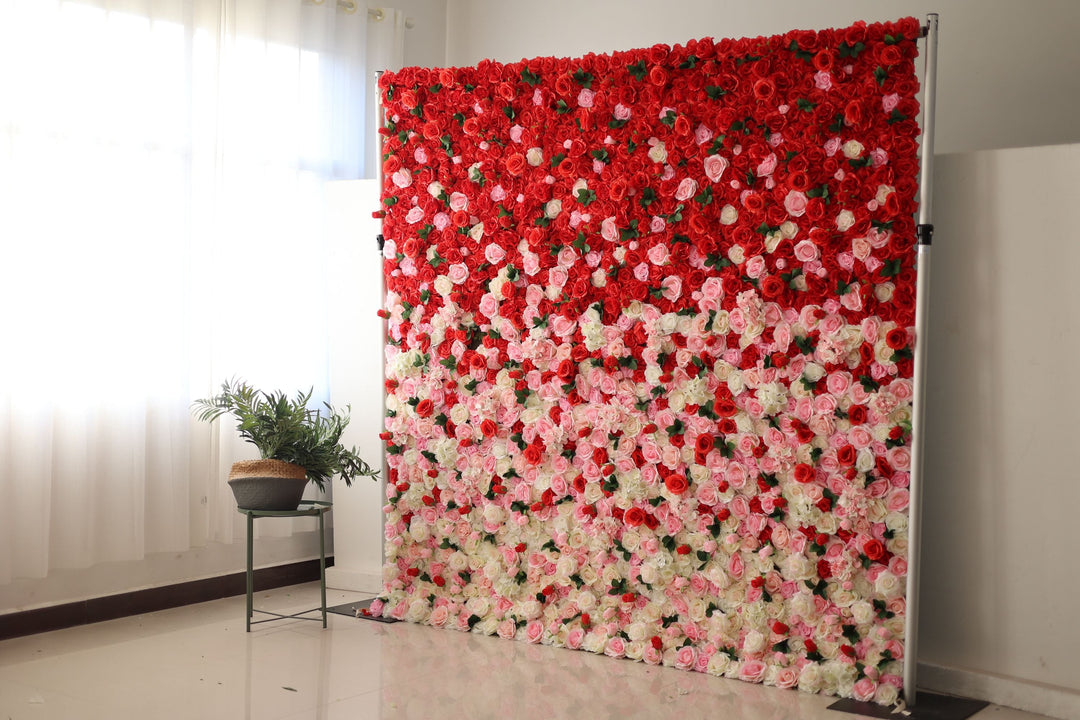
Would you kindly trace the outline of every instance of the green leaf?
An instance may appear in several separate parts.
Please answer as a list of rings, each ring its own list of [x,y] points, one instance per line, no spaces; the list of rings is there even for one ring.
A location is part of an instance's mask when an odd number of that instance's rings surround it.
[[[642,59],[637,61],[637,62],[627,66],[627,70],[636,80],[640,81],[644,79],[647,73],[646,65],[644,59]]]
[[[521,79],[529,85],[534,87],[541,83],[541,76],[537,73],[533,73],[527,67],[521,71]]]
[[[591,85],[594,79],[593,75],[580,68],[572,75],[574,81],[583,87],[591,89]]]

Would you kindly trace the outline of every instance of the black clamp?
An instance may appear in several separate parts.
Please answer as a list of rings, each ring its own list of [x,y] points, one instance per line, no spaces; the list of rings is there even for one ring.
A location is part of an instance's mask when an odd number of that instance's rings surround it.
[[[916,229],[919,245],[931,246],[932,242],[932,238],[934,230],[933,224],[919,224]]]
[[[378,234],[376,238],[379,252],[382,253],[384,246],[385,242],[385,238],[382,234]]]

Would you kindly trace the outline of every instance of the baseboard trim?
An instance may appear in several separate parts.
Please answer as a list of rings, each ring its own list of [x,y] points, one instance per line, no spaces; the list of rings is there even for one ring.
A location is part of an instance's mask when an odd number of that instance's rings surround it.
[[[246,572],[239,572],[226,575],[123,593],[92,599],[0,615],[0,640],[72,627],[245,594],[246,590]],[[253,572],[254,589],[260,591],[319,580],[319,559],[314,559],[257,569]],[[333,566],[333,557],[326,557],[327,568]]]
[[[337,589],[376,594],[380,593],[382,589],[382,581],[380,573],[368,573],[337,566],[327,572],[327,587]]]
[[[1056,718],[1067,719],[1080,717],[1080,692],[1054,685],[958,667],[919,662],[917,666],[919,688],[959,696],[985,700],[995,704]]]

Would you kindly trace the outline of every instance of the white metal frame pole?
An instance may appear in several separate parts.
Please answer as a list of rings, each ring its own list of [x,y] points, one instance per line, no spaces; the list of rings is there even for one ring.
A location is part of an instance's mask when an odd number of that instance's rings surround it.
[[[908,567],[906,590],[905,643],[903,687],[906,705],[916,705],[919,580],[924,420],[928,298],[931,263],[932,218],[932,190],[938,32],[938,14],[930,13],[924,31],[926,39],[923,108],[923,124],[921,144],[920,194],[917,231],[918,238],[912,430],[911,449],[911,468],[909,490]]]
[[[375,143],[372,155],[375,168],[378,203],[377,210],[382,211],[381,195],[384,181],[382,168],[383,142],[382,128],[384,124],[384,110],[379,82],[384,71],[379,69],[375,74]],[[380,425],[384,426],[386,417],[386,340],[388,329],[388,321],[384,318],[382,322],[382,335],[380,339],[380,374],[382,390],[382,396]],[[386,288],[385,265],[383,253],[384,237],[380,231],[377,239],[380,285],[380,307],[384,307],[386,300]],[[381,596],[382,582],[382,567],[385,563],[386,555],[386,513],[381,513],[379,583]],[[380,483],[380,503],[384,503],[386,498],[386,488],[388,481],[388,465],[386,457],[386,441],[381,439],[382,451],[382,469]]]

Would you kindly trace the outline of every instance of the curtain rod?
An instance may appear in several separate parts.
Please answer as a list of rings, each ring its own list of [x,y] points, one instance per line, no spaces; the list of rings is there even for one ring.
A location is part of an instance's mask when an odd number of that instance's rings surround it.
[[[337,7],[347,13],[355,13],[359,8],[357,0],[336,0]],[[379,22],[386,18],[385,11],[381,8],[367,8],[368,17],[375,22]],[[410,17],[405,18],[405,28],[412,29],[415,25],[415,21]],[[317,4],[321,4],[322,0],[312,0]]]

